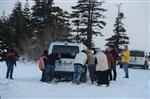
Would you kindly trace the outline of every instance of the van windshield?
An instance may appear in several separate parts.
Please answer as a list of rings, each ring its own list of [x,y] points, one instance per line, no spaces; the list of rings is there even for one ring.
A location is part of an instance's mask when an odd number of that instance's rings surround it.
[[[139,57],[144,57],[144,52],[142,51],[130,51],[130,56]]]
[[[52,54],[53,53],[61,54],[61,58],[69,58],[74,59],[76,54],[79,53],[79,47],[77,46],[72,46],[58,45],[54,45],[52,50]]]

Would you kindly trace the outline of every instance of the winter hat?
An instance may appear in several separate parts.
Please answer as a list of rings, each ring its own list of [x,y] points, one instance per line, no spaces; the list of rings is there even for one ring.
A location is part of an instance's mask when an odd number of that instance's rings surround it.
[[[97,53],[101,52],[101,48],[95,48],[96,52],[99,52]]]
[[[91,54],[94,54],[94,50],[90,50]]]

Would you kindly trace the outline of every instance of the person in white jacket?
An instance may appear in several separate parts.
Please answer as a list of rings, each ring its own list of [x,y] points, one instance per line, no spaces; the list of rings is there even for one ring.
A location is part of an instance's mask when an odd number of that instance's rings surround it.
[[[81,51],[81,52],[76,55],[74,62],[74,72],[73,79],[73,83],[79,84],[81,79],[82,71],[83,67],[86,63],[87,59],[86,51],[84,50]]]
[[[96,56],[97,60],[96,71],[96,75],[98,80],[97,85],[106,84],[108,87],[109,85],[109,78],[108,80],[109,69],[107,57],[103,52],[99,51],[100,52],[97,52]]]

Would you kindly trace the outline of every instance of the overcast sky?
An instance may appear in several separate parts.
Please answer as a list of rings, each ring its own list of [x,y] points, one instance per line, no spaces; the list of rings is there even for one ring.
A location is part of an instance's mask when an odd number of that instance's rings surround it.
[[[113,31],[113,27],[115,20],[116,15],[117,17],[117,7],[116,5],[121,2],[122,3],[121,10],[124,14],[126,18],[123,20],[124,24],[127,31],[126,33],[130,38],[130,43],[129,45],[130,49],[142,49],[149,50],[150,52],[150,28],[149,30],[150,24],[150,0],[105,0],[106,2],[102,6],[108,10],[106,13],[103,13],[106,15],[106,19],[105,20],[107,24],[105,28],[102,31],[102,33],[106,36],[102,37],[94,37],[94,41],[96,45],[97,46],[103,48],[104,48],[105,40],[105,39],[109,37],[113,34],[112,29]],[[4,9],[6,13],[6,15],[10,14],[16,0],[0,0],[0,16],[2,13]],[[70,12],[71,11],[71,7],[72,5],[76,5],[76,1],[78,0],[54,0],[56,5],[58,5],[64,9]],[[32,5],[34,4],[32,0],[30,0],[30,4]],[[23,2],[26,0],[18,0]]]

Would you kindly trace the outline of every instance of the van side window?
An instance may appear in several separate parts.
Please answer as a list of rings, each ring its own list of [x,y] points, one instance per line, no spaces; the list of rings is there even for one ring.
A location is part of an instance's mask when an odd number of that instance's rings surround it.
[[[145,56],[143,51],[130,51],[130,56],[140,57],[144,57]]]

